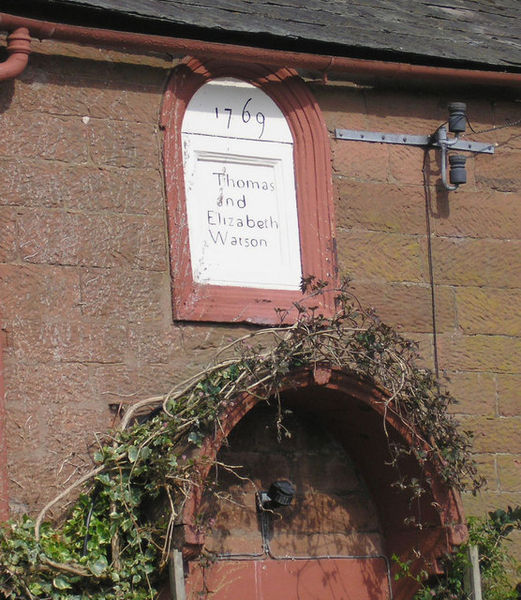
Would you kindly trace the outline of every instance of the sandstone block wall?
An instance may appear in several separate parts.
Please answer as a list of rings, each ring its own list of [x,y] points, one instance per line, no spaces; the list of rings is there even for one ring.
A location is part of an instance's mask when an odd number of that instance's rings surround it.
[[[4,370],[6,393],[10,512],[34,511],[90,464],[97,433],[106,431],[115,420],[111,405],[163,392],[198,369],[219,345],[251,327],[172,322],[159,115],[164,86],[172,63],[168,59],[113,53],[45,42],[37,45],[28,69],[18,80],[0,85],[0,312],[5,341]],[[481,495],[464,497],[468,515],[521,503],[521,312],[519,294],[521,287],[521,126],[517,125],[469,135],[470,139],[498,143],[496,154],[468,158],[468,184],[449,195],[438,187],[439,163],[436,154],[419,148],[331,140],[340,276],[351,276],[353,288],[363,303],[374,306],[383,319],[419,341],[426,365],[433,367],[435,359],[459,402],[454,408],[464,426],[475,431],[475,453],[489,484]],[[422,134],[432,133],[447,117],[447,101],[466,100],[474,129],[480,132],[521,120],[518,98],[497,90],[422,90],[310,82],[331,134],[336,127]],[[437,353],[434,344],[427,211],[431,231]]]

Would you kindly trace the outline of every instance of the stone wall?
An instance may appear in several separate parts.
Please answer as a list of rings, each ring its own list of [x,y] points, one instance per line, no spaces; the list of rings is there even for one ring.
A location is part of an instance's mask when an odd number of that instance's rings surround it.
[[[111,407],[165,391],[204,364],[219,345],[253,327],[172,322],[159,115],[163,90],[172,62],[163,57],[145,57],[44,42],[37,45],[28,68],[18,80],[0,84],[0,311],[5,341],[4,353],[10,505],[12,514],[36,510],[90,464],[97,433],[106,431],[116,420]],[[518,295],[521,285],[520,126],[512,126],[468,137],[498,144],[495,155],[472,156],[468,161],[468,184],[450,195],[438,188],[439,166],[436,154],[419,148],[331,140],[340,275],[352,277],[352,286],[363,303],[373,305],[382,318],[419,342],[427,365],[433,367],[435,359],[460,402],[454,408],[464,426],[475,431],[475,452],[489,483],[481,495],[464,497],[468,515],[521,503],[521,396],[521,310]],[[474,130],[486,130],[519,120],[521,111],[517,98],[495,91],[397,89],[311,81],[309,85],[321,106],[329,131],[339,128],[429,134],[447,119],[446,104],[453,99],[466,101]],[[427,227],[431,229],[436,335],[434,339]]]

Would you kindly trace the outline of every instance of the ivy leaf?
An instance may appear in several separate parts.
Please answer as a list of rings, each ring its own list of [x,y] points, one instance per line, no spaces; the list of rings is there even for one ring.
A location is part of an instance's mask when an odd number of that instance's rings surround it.
[[[53,579],[53,583],[54,587],[61,590],[70,589],[72,587],[68,581],[62,576],[58,576]]]
[[[90,570],[95,576],[99,577],[105,570],[108,566],[108,562],[106,556],[102,555],[94,562],[88,565]]]
[[[130,462],[133,463],[137,460],[139,452],[139,449],[135,446],[130,446],[128,449],[128,457]]]

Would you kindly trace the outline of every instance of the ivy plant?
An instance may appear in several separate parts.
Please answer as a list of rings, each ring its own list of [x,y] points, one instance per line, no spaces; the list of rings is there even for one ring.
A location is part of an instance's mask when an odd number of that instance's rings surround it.
[[[515,584],[521,578],[521,563],[513,557],[508,547],[508,536],[512,531],[521,529],[521,506],[505,510],[501,509],[488,513],[486,517],[473,517],[469,519],[469,539],[452,554],[446,557],[443,575],[424,582],[419,576],[420,590],[416,595],[415,600],[471,600],[470,593],[465,585],[466,574],[471,567],[468,552],[469,546],[476,546],[478,551],[483,600],[518,600],[521,589],[521,583]],[[401,562],[401,573],[397,576],[410,576],[407,565]]]

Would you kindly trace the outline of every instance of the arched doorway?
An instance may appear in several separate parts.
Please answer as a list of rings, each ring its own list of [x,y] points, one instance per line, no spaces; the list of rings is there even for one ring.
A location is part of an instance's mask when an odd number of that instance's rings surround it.
[[[286,599],[325,596],[329,598],[411,598],[419,584],[412,578],[393,579],[398,567],[389,560],[393,555],[408,563],[412,574],[440,572],[438,559],[465,539],[466,532],[459,494],[444,483],[438,466],[428,462],[420,465],[411,453],[400,465],[403,475],[423,482],[426,491],[412,501],[409,493],[396,485],[396,471],[391,465],[390,448],[394,442],[408,442],[409,432],[387,407],[388,398],[370,383],[331,369],[310,369],[294,373],[268,409],[254,397],[245,394],[234,401],[222,417],[222,429],[204,444],[199,453],[201,477],[207,487],[195,486],[184,511],[182,533],[176,543],[187,559],[187,593],[212,595],[216,600],[229,597],[269,595]],[[256,508],[255,494],[277,479],[294,480],[296,491],[294,505],[273,511],[266,526]],[[217,458],[217,470],[211,473],[209,457]],[[192,559],[201,556],[204,547],[206,565]],[[209,494],[213,486],[218,493],[217,500]],[[279,413],[287,419],[277,424]],[[229,469],[240,464],[244,469]]]

